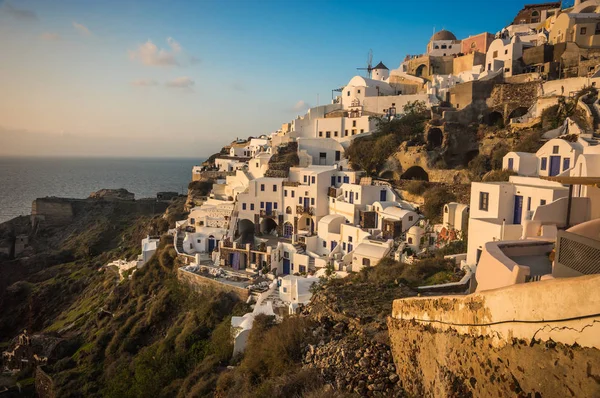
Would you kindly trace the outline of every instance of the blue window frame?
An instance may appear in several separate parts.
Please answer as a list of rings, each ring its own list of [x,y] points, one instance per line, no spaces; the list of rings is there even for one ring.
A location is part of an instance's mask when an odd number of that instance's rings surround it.
[[[546,170],[547,168],[547,158],[545,157],[541,159],[541,170]]]
[[[263,209],[264,207],[264,202],[260,202],[260,208]]]
[[[341,176],[337,176],[337,182],[340,183],[341,183],[342,179],[342,177]]]

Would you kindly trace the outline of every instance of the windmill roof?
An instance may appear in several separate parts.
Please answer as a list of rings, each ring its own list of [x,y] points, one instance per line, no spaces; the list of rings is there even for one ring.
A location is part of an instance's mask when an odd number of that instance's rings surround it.
[[[384,69],[389,70],[382,62],[380,62],[372,69]]]

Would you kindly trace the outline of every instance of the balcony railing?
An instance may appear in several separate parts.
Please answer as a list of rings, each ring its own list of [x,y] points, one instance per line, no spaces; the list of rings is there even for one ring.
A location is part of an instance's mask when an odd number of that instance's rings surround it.
[[[260,210],[260,217],[277,217],[278,215],[278,211],[276,210]]]
[[[314,208],[312,207],[307,207],[300,205],[299,204],[296,208],[296,213],[301,215],[303,214],[314,215]]]

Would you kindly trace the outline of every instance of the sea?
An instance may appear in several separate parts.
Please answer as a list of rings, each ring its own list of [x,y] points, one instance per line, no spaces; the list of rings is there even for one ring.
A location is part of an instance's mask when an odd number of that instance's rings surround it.
[[[134,193],[136,199],[143,198],[156,197],[156,193],[162,191],[172,191],[184,194],[187,193],[187,186],[191,180],[192,166],[201,164],[204,159],[198,158],[84,158],[0,157],[0,223],[21,215],[30,215],[32,202],[36,198],[51,196],[74,198],[86,198],[93,192],[106,188],[124,188]]]

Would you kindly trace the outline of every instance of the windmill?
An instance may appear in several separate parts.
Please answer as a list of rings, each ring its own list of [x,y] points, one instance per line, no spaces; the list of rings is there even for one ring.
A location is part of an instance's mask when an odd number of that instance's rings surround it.
[[[371,78],[371,74],[373,69],[372,64],[373,53],[372,49],[370,49],[368,54],[367,63],[367,67],[365,68],[357,68],[357,70],[366,70],[367,72],[367,76],[365,77]]]

